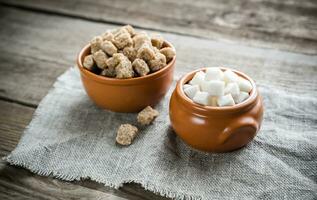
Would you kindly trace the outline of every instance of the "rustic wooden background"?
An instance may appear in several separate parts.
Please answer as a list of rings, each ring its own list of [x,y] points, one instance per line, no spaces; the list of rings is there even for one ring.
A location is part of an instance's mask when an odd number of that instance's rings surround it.
[[[140,29],[151,31],[160,32],[171,38],[178,52],[177,69],[180,73],[182,65],[230,64],[243,66],[247,64],[266,67],[265,71],[258,73],[249,68],[255,79],[277,85],[282,88],[295,91],[303,87],[313,84],[311,91],[316,93],[316,77],[317,65],[316,61],[317,47],[317,0],[289,0],[285,1],[267,0],[245,0],[237,1],[195,0],[171,1],[165,0],[105,1],[71,0],[67,1],[59,0],[0,0],[0,126],[0,157],[7,155],[17,144],[24,129],[30,121],[39,102],[47,93],[57,77],[63,73],[66,69],[75,64],[75,58],[81,47],[94,35],[98,34],[107,29],[126,24],[130,24]],[[90,181],[64,182],[56,179],[38,176],[24,169],[8,165],[3,161],[0,161],[0,199],[139,199],[165,199],[145,190],[137,184],[127,184],[118,191]],[[276,54],[280,58],[272,61],[267,60],[266,54]],[[274,71],[287,71],[284,77],[274,77]],[[209,50],[216,47],[224,50],[214,53]],[[254,52],[256,53],[243,53],[239,51]],[[294,86],[289,89],[289,83]]]

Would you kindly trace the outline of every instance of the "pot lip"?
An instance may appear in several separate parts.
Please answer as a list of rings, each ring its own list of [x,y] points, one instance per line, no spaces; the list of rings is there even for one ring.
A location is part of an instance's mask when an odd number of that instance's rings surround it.
[[[127,79],[122,79],[110,78],[102,76],[95,74],[84,68],[82,63],[84,56],[86,56],[90,48],[90,44],[87,44],[82,48],[77,57],[77,67],[79,68],[81,75],[86,76],[88,79],[105,84],[118,85],[131,85],[149,83],[147,82],[158,78],[164,75],[170,71],[173,67],[175,63],[176,59],[176,54],[173,58],[165,67],[155,72],[145,76]],[[176,51],[173,45],[167,41],[164,41],[164,46],[167,47],[171,47],[176,53]]]
[[[258,96],[258,93],[255,82],[248,76],[242,72],[239,71],[231,68],[223,67],[218,67],[223,71],[229,69],[236,73],[238,75],[246,79],[251,82],[252,88],[249,98],[242,102],[233,106],[216,107],[208,106],[201,105],[194,102],[184,93],[183,88],[182,86],[190,80],[194,75],[196,73],[200,71],[204,71],[208,68],[204,67],[190,72],[183,76],[178,82],[175,90],[179,97],[181,103],[182,102],[187,108],[189,107],[191,108],[198,113],[207,114],[207,115],[216,114],[221,114],[238,112],[249,109],[250,107],[256,103],[256,100]]]

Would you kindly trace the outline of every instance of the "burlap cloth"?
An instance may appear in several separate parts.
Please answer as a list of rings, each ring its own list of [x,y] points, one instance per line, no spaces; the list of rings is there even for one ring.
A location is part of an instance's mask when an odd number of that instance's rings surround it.
[[[317,139],[316,124],[317,120],[316,99],[305,96],[301,97],[284,92],[275,88],[262,85],[258,85],[261,93],[264,98],[265,114],[263,125],[261,130],[254,140],[244,148],[230,153],[220,154],[214,154],[199,152],[190,148],[179,139],[171,129],[168,114],[169,99],[173,86],[166,96],[156,108],[160,113],[154,124],[142,130],[132,145],[128,147],[119,146],[115,142],[116,130],[120,124],[127,123],[136,124],[136,114],[122,114],[103,110],[95,106],[87,96],[82,86],[77,69],[72,68],[60,76],[49,93],[42,101],[36,111],[33,119],[26,129],[17,147],[10,155],[5,158],[11,164],[22,166],[40,175],[51,176],[68,181],[88,178],[112,187],[117,188],[128,182],[140,183],[146,189],[165,196],[179,199],[317,199]]]

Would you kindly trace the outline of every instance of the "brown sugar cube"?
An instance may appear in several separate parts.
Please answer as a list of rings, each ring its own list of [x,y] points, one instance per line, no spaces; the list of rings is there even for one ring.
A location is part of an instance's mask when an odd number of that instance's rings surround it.
[[[120,62],[113,57],[111,57],[106,60],[106,65],[107,65],[109,69],[115,69],[115,68],[119,63]]]
[[[103,70],[102,71],[100,75],[108,77],[115,77],[116,75],[116,74],[115,70],[110,68],[107,68]]]
[[[116,78],[123,79],[132,78],[134,76],[134,72],[132,66],[132,65],[129,59],[125,57],[126,58],[125,60],[121,60],[119,64],[115,67],[116,77]]]
[[[106,62],[108,58],[108,56],[101,50],[98,51],[93,54],[93,58],[98,68],[102,69],[106,68],[107,64],[106,66]]]
[[[127,31],[130,35],[132,38],[136,33],[136,32],[132,26],[130,25],[126,25],[121,28],[123,28],[127,30]]]
[[[155,55],[155,59],[149,61],[148,63],[151,71],[153,72],[157,71],[166,66],[166,59],[165,55],[164,55],[160,53],[156,53]]]
[[[137,51],[132,47],[126,47],[123,49],[123,53],[127,58],[128,56],[128,59],[132,62],[136,59]]]
[[[147,75],[150,71],[150,70],[147,64],[144,60],[140,59],[139,60],[138,58],[134,60],[132,64],[132,66],[134,70],[139,76],[143,76]]]
[[[147,106],[147,107],[143,109],[140,113],[138,113],[137,119],[138,123],[140,123],[142,125],[149,125],[159,114],[159,112],[151,107],[152,106]]]
[[[133,41],[134,47],[137,51],[144,43],[151,44],[151,40],[149,36],[146,33],[142,32],[137,34],[133,37]]]
[[[122,61],[124,61],[128,60],[126,56],[122,53],[115,53],[114,55],[113,53],[113,58],[119,63]]]
[[[102,37],[103,41],[113,41],[114,37],[113,33],[109,31],[106,31],[108,32],[103,33],[101,37]]]
[[[138,128],[130,124],[121,124],[118,129],[116,138],[116,142],[122,145],[130,145],[136,136],[138,132]]]
[[[155,53],[155,54],[160,53],[160,51],[157,47],[153,47],[153,49]]]
[[[90,42],[91,52],[92,54],[100,50],[100,47],[103,40],[102,41],[102,37],[98,36],[94,37]]]
[[[93,56],[91,55],[89,55],[85,57],[83,63],[84,68],[88,69],[88,70],[92,71],[94,64]]]
[[[103,41],[101,44],[100,48],[106,53],[111,56],[115,53],[117,53],[117,49],[115,45],[113,45],[113,43],[109,41],[105,40],[107,41]]]
[[[107,67],[111,69],[115,69],[115,67],[122,61],[120,60],[124,60],[125,58],[125,56],[121,53],[117,53],[113,54],[113,57],[110,57],[108,60],[107,58],[106,65],[109,66]]]
[[[165,48],[160,49],[160,52],[165,55],[166,59],[167,62],[171,61],[176,54],[175,50],[173,48],[169,47],[165,47]]]
[[[159,35],[156,35],[152,36],[151,40],[152,46],[157,48],[160,49],[162,48],[164,41],[163,37]]]
[[[133,43],[132,39],[130,35],[125,29],[122,29],[116,33],[113,40],[114,45],[119,49],[122,49],[127,46],[132,46],[133,44]]]
[[[149,44],[145,43],[138,49],[137,54],[137,58],[140,58],[146,61],[149,61],[155,59],[155,53],[153,49]]]
[[[110,30],[111,33],[115,36],[119,34],[125,33],[129,33],[130,34],[128,30],[126,30],[128,29],[124,27],[120,27],[115,29]]]

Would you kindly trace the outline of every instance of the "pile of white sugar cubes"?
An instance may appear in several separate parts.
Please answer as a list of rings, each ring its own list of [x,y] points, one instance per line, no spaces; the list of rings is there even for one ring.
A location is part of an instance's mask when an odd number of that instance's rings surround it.
[[[207,106],[217,106],[221,107],[226,106],[232,106],[240,103],[246,100],[249,96],[249,94],[252,89],[251,83],[247,80],[239,76],[230,69],[223,71],[217,67],[209,67],[211,68],[206,68],[206,72],[200,71],[196,73],[192,79],[188,83],[183,85],[183,89],[185,94],[192,100],[196,103]]]

